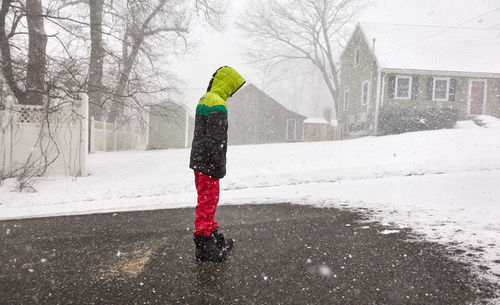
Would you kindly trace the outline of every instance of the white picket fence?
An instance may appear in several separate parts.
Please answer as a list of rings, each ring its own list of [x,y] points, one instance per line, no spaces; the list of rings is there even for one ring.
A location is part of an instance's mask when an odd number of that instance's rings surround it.
[[[63,103],[59,106],[55,106],[48,110],[40,106],[20,105],[7,101],[5,110],[0,110],[0,174],[5,177],[14,174],[24,167],[29,166],[35,167],[48,165],[44,174],[61,174],[75,176],[87,176],[88,122],[88,101],[86,95],[82,95],[80,100]]]
[[[104,121],[98,121],[91,117],[90,120],[90,152],[93,153],[97,151],[103,151],[105,152],[110,151],[133,150],[142,150],[146,149],[147,143],[147,128],[143,127],[137,119],[124,124],[117,125],[117,124]]]

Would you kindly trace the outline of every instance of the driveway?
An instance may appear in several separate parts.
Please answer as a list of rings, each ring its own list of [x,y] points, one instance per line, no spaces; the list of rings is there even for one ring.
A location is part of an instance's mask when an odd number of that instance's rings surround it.
[[[395,230],[370,221],[360,212],[330,208],[317,208],[283,203],[269,205],[220,206],[216,217],[226,235],[236,239],[235,249],[228,261],[221,263],[200,263],[195,261],[192,228],[194,209],[179,209],[17,220],[0,222],[0,304],[480,304],[481,300],[493,297],[498,286],[482,281],[471,274],[469,267],[450,258],[451,253],[441,245],[418,240],[409,230]]]

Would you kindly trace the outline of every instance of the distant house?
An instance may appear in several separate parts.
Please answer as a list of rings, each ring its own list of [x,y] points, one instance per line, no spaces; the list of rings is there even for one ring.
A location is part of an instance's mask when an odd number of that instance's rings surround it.
[[[358,24],[341,56],[340,101],[337,105],[337,117],[340,123],[340,138],[346,138],[367,135],[378,135],[380,130],[380,113],[392,108],[399,109],[410,109],[423,112],[434,112],[437,116],[443,110],[450,109],[456,113],[459,119],[467,119],[473,116],[485,114],[500,117],[500,43],[500,31],[488,30],[419,26],[361,23]]]
[[[331,119],[331,108],[326,108],[323,113],[323,117],[313,118],[315,117],[307,118],[304,122],[304,140],[309,142],[314,141],[326,141],[335,139],[335,133],[337,129],[337,121]]]
[[[227,101],[228,105],[228,119],[229,123],[228,136],[228,140],[229,144],[252,144],[275,143],[295,142],[303,140],[303,135],[304,121],[306,117],[287,109],[262,91],[252,84],[248,84]]]
[[[324,141],[328,139],[330,124],[326,119],[322,118],[307,118],[304,122],[304,141]]]
[[[166,101],[155,105],[150,106],[148,140],[147,149],[183,148],[191,145],[194,127],[194,119],[190,116],[186,107],[169,101]]]

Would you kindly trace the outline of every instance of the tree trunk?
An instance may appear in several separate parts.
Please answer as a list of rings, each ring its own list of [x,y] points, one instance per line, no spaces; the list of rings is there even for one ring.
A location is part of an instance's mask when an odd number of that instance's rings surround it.
[[[10,49],[9,37],[6,32],[6,17],[9,11],[11,2],[10,0],[2,0],[2,6],[0,12],[0,50],[2,61],[2,71],[9,88],[13,93],[16,98],[20,104],[26,104],[26,94],[24,90],[20,88],[15,77],[15,73],[13,69],[12,60]]]
[[[90,13],[90,26],[91,48],[88,76],[88,85],[87,89],[89,97],[89,114],[99,120],[101,119],[102,109],[102,97],[103,87],[102,83],[103,71],[103,64],[104,52],[102,36],[103,1],[104,0],[95,0],[89,1]]]
[[[42,6],[42,0],[27,0],[26,7],[28,30],[29,37],[28,58],[26,88],[27,98],[26,103],[32,105],[42,105],[45,89],[46,61],[46,52],[47,38],[44,26]]]
[[[131,71],[135,63],[139,50],[144,38],[142,36],[134,39],[134,43],[131,50],[130,54],[126,54],[127,48],[123,49],[125,53],[122,56],[122,67],[118,81],[114,91],[114,96],[112,102],[111,108],[108,119],[113,122],[116,122],[120,117],[123,111],[124,107],[124,96],[127,86]],[[127,43],[125,40],[123,43]]]
[[[161,0],[155,8],[144,21],[140,27],[138,32],[131,36],[133,43],[129,54],[128,51],[128,43],[127,39],[128,33],[128,28],[123,41],[122,67],[119,78],[114,91],[114,97],[111,106],[111,108],[108,119],[113,122],[117,121],[123,113],[125,100],[124,96],[132,69],[136,61],[137,56],[146,36],[146,32],[152,20],[158,13],[162,7],[166,4],[167,0]]]
[[[321,25],[323,37],[326,47],[325,55],[327,56],[328,63],[333,80],[333,85],[328,78],[328,74],[324,73],[323,75],[327,83],[328,87],[333,99],[333,108],[336,112],[337,117],[338,103],[340,105],[338,92],[340,84],[339,85],[338,73],[337,68],[334,61],[332,48],[330,43],[330,39],[328,33],[328,24],[325,19],[323,14],[321,14]]]

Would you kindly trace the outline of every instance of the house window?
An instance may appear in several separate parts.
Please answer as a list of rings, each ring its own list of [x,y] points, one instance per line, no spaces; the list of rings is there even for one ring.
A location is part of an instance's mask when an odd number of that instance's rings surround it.
[[[434,84],[433,85],[433,100],[438,101],[446,101],[448,100],[450,85],[449,78],[438,78],[437,77],[433,78],[433,80]]]
[[[348,109],[349,97],[349,93],[347,90],[344,95],[344,111],[347,111]]]
[[[264,129],[266,133],[271,133],[272,131],[271,127],[271,123],[270,120],[266,120],[264,125]]]
[[[356,49],[354,55],[354,64],[355,66],[359,65],[360,61],[360,49]]]
[[[362,91],[361,104],[363,105],[367,105],[369,100],[369,81],[364,81],[362,85]]]
[[[411,77],[401,76],[397,76],[396,79],[395,94],[396,98],[401,99],[410,99],[411,84],[412,80]]]
[[[287,119],[287,140],[296,140],[296,129],[297,121],[294,119]]]

